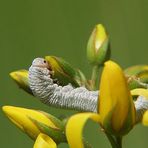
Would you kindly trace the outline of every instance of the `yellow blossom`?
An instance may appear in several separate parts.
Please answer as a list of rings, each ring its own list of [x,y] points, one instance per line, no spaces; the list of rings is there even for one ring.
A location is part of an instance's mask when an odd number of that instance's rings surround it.
[[[122,70],[119,65],[118,66],[115,62],[109,61],[108,60],[105,64],[105,66],[102,73],[100,87],[100,94],[99,101],[98,112],[100,115],[101,120],[101,124],[107,131],[112,132],[118,134],[123,134],[127,132],[131,129],[135,122],[135,110],[134,105],[131,94],[130,93],[126,79]]]

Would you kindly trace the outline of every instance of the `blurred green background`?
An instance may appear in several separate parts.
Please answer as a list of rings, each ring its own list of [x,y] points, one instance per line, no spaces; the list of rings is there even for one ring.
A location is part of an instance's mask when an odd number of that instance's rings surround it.
[[[100,23],[104,24],[106,27],[110,36],[112,51],[112,58],[120,64],[124,68],[125,68],[131,65],[140,64],[147,64],[148,46],[148,40],[147,36],[148,32],[148,0],[99,0],[77,0],[73,1],[67,0],[0,0],[0,69],[1,76],[0,79],[0,107],[4,105],[11,105],[44,110],[58,116],[64,116],[74,113],[70,111],[61,110],[49,107],[41,103],[36,99],[16,87],[15,83],[9,78],[9,72],[19,69],[28,68],[35,57],[41,57],[47,55],[54,55],[63,57],[74,66],[79,67],[89,78],[91,69],[86,59],[86,46],[88,38],[95,24]],[[27,136],[17,129],[4,115],[0,110],[0,147],[7,148],[31,148],[33,145],[33,141]],[[124,139],[124,148],[130,148],[132,147],[137,148],[141,147],[144,148],[148,147],[148,127],[144,127],[141,125],[137,125]],[[102,147],[103,148],[108,148],[110,146],[104,134],[99,131],[97,124],[89,121],[85,127],[84,136],[93,144],[94,148]],[[68,147],[67,145],[63,144],[59,147]]]

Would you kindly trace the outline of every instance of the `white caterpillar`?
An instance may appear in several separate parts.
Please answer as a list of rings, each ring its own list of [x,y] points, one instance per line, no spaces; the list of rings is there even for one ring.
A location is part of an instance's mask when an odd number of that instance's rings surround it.
[[[29,69],[29,79],[30,87],[33,93],[36,97],[40,98],[42,102],[49,105],[58,107],[62,108],[73,109],[82,111],[86,111],[97,112],[97,103],[96,103],[98,99],[98,91],[89,91],[85,88],[83,87],[75,88],[70,84],[67,85],[62,87],[63,86],[58,86],[58,85],[54,83],[54,81],[51,77],[52,72],[53,71],[49,70],[49,66],[47,62],[44,59],[40,58],[36,58]]]
[[[31,67],[29,69],[29,81],[30,87],[34,95],[35,96],[39,98],[42,102],[51,106],[53,106],[61,108],[71,109],[88,112],[88,111],[93,112],[97,112],[97,108],[99,92],[97,91],[90,91],[83,87],[74,88],[71,84],[69,84],[65,86],[58,86],[60,85],[54,83],[54,81],[51,77],[53,72],[52,71],[47,61],[42,58],[36,58],[32,63]],[[137,118],[137,122],[141,120],[143,114],[148,108],[148,100],[141,96],[135,102],[134,101],[136,110]]]

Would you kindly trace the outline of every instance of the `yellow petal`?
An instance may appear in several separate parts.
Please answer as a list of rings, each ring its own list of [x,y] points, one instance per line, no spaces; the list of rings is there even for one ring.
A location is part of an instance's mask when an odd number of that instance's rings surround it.
[[[55,142],[48,136],[42,133],[40,133],[37,138],[36,140],[33,148],[57,148],[57,146]]]
[[[131,90],[131,94],[133,95],[137,95],[140,96],[138,95],[145,97],[147,100],[148,98],[148,89],[138,88],[137,89]]]
[[[99,115],[100,113],[101,122],[104,127],[112,130],[118,133],[123,128],[124,128],[127,118],[130,116],[130,121],[131,125],[128,126],[131,126],[135,121],[135,112],[134,105],[132,99],[127,83],[126,79],[122,70],[119,65],[112,61],[107,61],[106,63],[105,61],[105,66],[102,73],[100,87],[100,95],[99,100],[100,98],[98,109]]]
[[[49,118],[45,116],[46,115],[36,110],[29,109],[17,107],[11,106],[3,106],[3,108],[2,108],[4,112],[11,121],[22,130],[27,133],[30,137],[34,139],[35,138],[37,137],[40,132],[40,131],[37,126],[33,123],[31,119],[35,120],[48,126],[53,128],[57,128]]]
[[[99,121],[100,118],[98,114],[92,113],[80,113],[75,115],[74,115],[69,119],[67,124],[66,127],[66,134],[67,138],[70,148],[83,148],[82,134],[83,129],[86,122],[89,118],[96,122],[100,122]]]

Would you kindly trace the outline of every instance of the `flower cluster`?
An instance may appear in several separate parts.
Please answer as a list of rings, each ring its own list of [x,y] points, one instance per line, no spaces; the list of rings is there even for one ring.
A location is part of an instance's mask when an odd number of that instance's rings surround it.
[[[134,126],[140,122],[147,126],[148,124],[148,65],[139,65],[130,67],[124,70],[115,62],[110,59],[110,53],[109,38],[103,25],[99,24],[94,29],[89,39],[87,47],[87,54],[88,60],[92,65],[93,68],[91,80],[87,80],[84,74],[78,69],[74,68],[66,61],[61,58],[54,56],[46,56],[43,60],[38,58],[32,62],[34,64],[30,70],[20,70],[9,73],[11,77],[18,85],[18,86],[30,94],[41,99],[46,104],[69,109],[70,108],[77,110],[81,110],[81,113],[78,113],[70,117],[63,121],[48,113],[42,111],[11,106],[3,106],[2,109],[8,118],[20,129],[35,141],[34,148],[49,148],[47,147],[55,148],[59,144],[63,142],[68,143],[71,148],[78,148],[89,147],[89,145],[82,137],[83,128],[88,119],[91,119],[100,125],[101,129],[105,133],[113,148],[122,148],[122,138],[131,131]],[[97,81],[99,76],[98,71],[102,66],[103,68],[102,73],[100,78],[99,91],[98,90]],[[39,86],[44,89],[42,92]],[[39,81],[34,81],[36,77]],[[33,89],[36,84],[37,89]],[[42,96],[44,90],[44,99]]]

